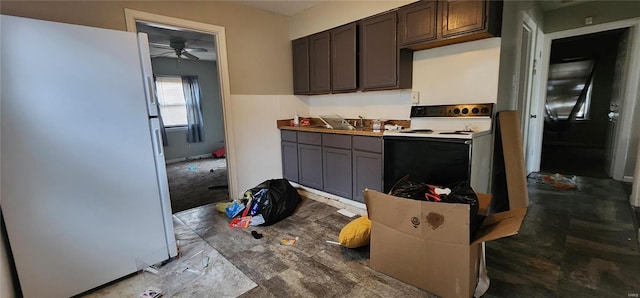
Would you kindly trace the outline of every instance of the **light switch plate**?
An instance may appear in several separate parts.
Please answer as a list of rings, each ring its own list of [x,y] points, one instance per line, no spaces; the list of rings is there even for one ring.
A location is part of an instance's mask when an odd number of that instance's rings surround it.
[[[412,91],[411,94],[411,100],[412,104],[419,104],[419,92],[417,91]]]

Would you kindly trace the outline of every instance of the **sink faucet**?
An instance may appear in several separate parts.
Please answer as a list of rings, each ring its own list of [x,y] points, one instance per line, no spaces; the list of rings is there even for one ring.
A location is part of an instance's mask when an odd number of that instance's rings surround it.
[[[363,117],[359,115],[358,116],[360,119],[360,127],[364,127],[364,117]]]

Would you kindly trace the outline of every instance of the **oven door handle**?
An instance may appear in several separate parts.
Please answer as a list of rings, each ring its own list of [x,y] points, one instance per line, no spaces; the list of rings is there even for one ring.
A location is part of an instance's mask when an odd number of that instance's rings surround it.
[[[472,145],[472,140],[468,139],[444,138],[419,137],[414,137],[392,136],[384,136],[383,139],[385,141],[401,141],[424,142],[432,142],[453,143]]]

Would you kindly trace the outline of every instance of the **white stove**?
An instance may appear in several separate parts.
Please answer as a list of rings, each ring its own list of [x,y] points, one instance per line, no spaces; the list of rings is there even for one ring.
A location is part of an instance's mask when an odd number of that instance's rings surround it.
[[[491,166],[491,136],[492,126],[493,104],[470,104],[427,106],[412,106],[411,111],[411,123],[409,128],[401,130],[388,130],[383,133],[384,147],[384,191],[388,192],[398,180],[407,175],[417,181],[446,186],[456,182],[469,181],[474,190],[484,192],[489,191],[489,175],[488,170]]]
[[[425,106],[413,106],[411,109],[411,124],[409,128],[398,130],[388,130],[384,132],[384,136],[405,137],[453,138],[460,139],[471,139],[475,137],[490,134],[492,122],[493,104],[489,103],[483,104],[468,104]]]

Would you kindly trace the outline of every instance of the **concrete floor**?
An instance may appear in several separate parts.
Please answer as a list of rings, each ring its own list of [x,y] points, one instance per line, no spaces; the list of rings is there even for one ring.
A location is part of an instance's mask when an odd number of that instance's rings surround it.
[[[529,180],[530,207],[519,234],[487,243],[487,266],[491,284],[485,297],[637,297],[640,292],[640,251],[638,243],[638,227],[634,227],[633,212],[628,201],[628,188],[623,183],[607,179],[577,177],[578,190],[559,190],[535,180]],[[231,272],[241,271],[234,276],[208,274],[195,286],[178,295],[188,297],[434,297],[434,295],[373,270],[369,266],[369,248],[349,249],[326,243],[326,240],[337,240],[341,228],[353,219],[335,212],[339,209],[311,199],[305,199],[294,215],[272,226],[234,229],[228,227],[229,220],[211,204],[178,213],[173,216],[185,229],[207,244],[215,254],[232,264]],[[245,286],[245,290],[225,293],[217,289],[219,284],[233,284],[237,282]],[[280,239],[299,237],[294,246],[280,246]],[[251,230],[264,234],[262,239],[252,238]],[[93,295],[99,298],[110,295]]]

